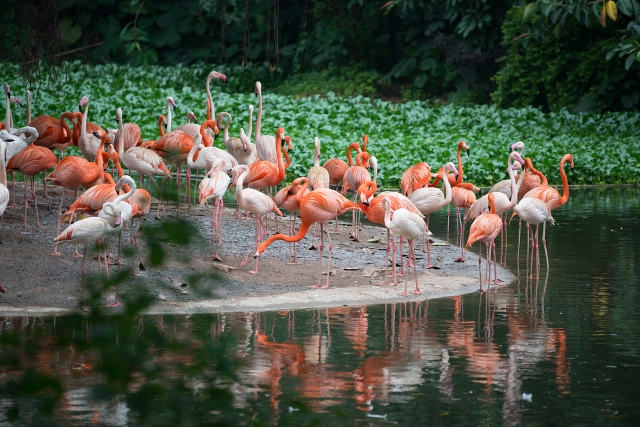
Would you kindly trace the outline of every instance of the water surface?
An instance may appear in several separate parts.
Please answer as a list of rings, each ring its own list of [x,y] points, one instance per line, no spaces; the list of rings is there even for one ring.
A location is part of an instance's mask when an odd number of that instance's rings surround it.
[[[539,280],[527,278],[524,258],[516,260],[517,219],[510,228],[509,268],[520,276],[518,281],[493,292],[416,303],[275,312],[173,316],[22,318],[3,318],[0,354],[0,425],[193,425],[225,422],[232,424],[327,425],[418,425],[635,425],[640,414],[635,384],[640,374],[640,244],[637,237],[640,224],[640,193],[638,189],[573,190],[568,204],[555,212],[556,226],[547,228],[548,270],[543,257]],[[447,237],[445,214],[431,217],[431,228],[437,237]],[[527,255],[523,241],[520,256]]]

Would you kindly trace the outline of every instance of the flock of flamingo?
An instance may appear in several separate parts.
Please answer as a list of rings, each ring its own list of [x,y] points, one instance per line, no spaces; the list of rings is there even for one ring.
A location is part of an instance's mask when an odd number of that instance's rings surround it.
[[[13,200],[11,206],[6,172],[24,174],[24,224],[26,228],[30,177],[36,224],[40,228],[34,175],[53,169],[44,180],[43,196],[47,197],[47,181],[63,188],[58,213],[58,226],[52,255],[60,255],[56,248],[62,242],[76,245],[74,256],[82,256],[83,298],[88,245],[95,243],[97,248],[105,235],[122,235],[123,229],[129,229],[130,245],[137,245],[134,218],[142,220],[150,211],[152,196],[144,187],[147,175],[159,194],[157,219],[162,209],[166,219],[166,207],[156,177],[173,179],[172,168],[176,164],[177,213],[180,217],[182,166],[186,163],[186,200],[191,208],[191,170],[204,170],[205,174],[199,185],[199,203],[212,205],[211,231],[212,257],[219,261],[218,248],[222,243],[223,195],[234,186],[238,208],[254,215],[256,220],[256,240],[241,266],[254,254],[255,268],[251,273],[258,273],[259,258],[275,240],[293,243],[293,258],[290,251],[289,264],[296,264],[295,244],[305,236],[312,225],[319,224],[319,266],[316,287],[328,288],[333,247],[328,221],[336,219],[347,211],[354,211],[350,238],[358,242],[359,218],[362,212],[370,222],[387,227],[386,271],[391,251],[391,276],[385,273],[384,284],[397,284],[396,251],[400,249],[400,267],[403,271],[402,255],[403,239],[408,239],[407,268],[414,267],[415,289],[411,292],[419,295],[414,240],[422,239],[428,262],[427,267],[432,268],[428,231],[429,215],[454,203],[459,231],[460,257],[455,261],[464,262],[466,223],[473,219],[465,247],[479,241],[486,245],[485,284],[498,284],[495,238],[502,232],[506,243],[506,213],[511,210],[526,222],[531,249],[531,275],[535,251],[536,267],[539,271],[538,225],[544,223],[542,239],[544,244],[546,222],[554,222],[550,212],[568,202],[569,192],[564,163],[573,167],[572,155],[566,154],[560,161],[563,195],[549,185],[544,175],[533,166],[530,158],[523,158],[524,144],[519,141],[510,147],[507,163],[509,179],[499,182],[484,196],[477,198],[479,188],[463,180],[462,150],[470,151],[465,141],[457,145],[457,167],[451,161],[432,174],[428,163],[421,162],[407,169],[401,178],[401,192],[385,191],[377,194],[377,159],[367,151],[368,136],[363,135],[363,146],[356,141],[346,148],[347,162],[338,158],[330,159],[320,166],[320,138],[315,138],[314,165],[307,174],[276,192],[277,186],[283,183],[293,144],[281,126],[277,128],[274,135],[261,134],[263,109],[261,82],[255,84],[258,107],[254,143],[252,139],[253,105],[249,106],[248,132],[240,129],[240,138],[228,136],[232,117],[227,111],[216,115],[210,88],[211,80],[227,81],[226,75],[213,71],[206,80],[207,120],[199,125],[194,114],[189,112],[186,123],[172,131],[172,110],[176,105],[171,96],[166,99],[167,116],[161,115],[158,120],[160,139],[143,141],[139,125],[124,122],[122,108],[116,108],[117,130],[108,130],[88,121],[90,99],[83,95],[78,112],[65,112],[58,118],[43,115],[31,120],[30,93],[26,91],[27,114],[26,126],[19,128],[12,122],[11,103],[23,103],[6,88],[6,120],[0,126],[0,218],[7,207],[17,208],[14,176],[12,188]],[[269,216],[283,216],[280,207],[292,213],[288,236],[278,232],[267,239]],[[324,238],[325,232],[328,240],[326,283],[322,285]],[[62,211],[67,187],[74,189],[74,200],[66,212]],[[78,146],[83,156],[65,156],[65,150],[72,145]],[[213,145],[222,129],[225,150]],[[98,257],[99,269],[103,256],[108,275],[109,261],[105,251]],[[139,187],[131,176],[124,173],[122,166],[138,175]],[[118,172],[117,182],[107,170],[110,162]],[[84,244],[84,256],[76,250],[79,244]],[[145,270],[139,248],[139,269]],[[494,268],[493,282],[490,268],[492,251]],[[501,255],[500,263],[506,263],[506,249]],[[60,233],[60,224],[68,222],[68,227]],[[296,233],[298,211],[302,221]],[[352,192],[353,200],[346,199],[347,192]],[[61,151],[59,160],[52,150]],[[403,296],[408,295],[406,281]],[[117,297],[110,305],[119,305]],[[120,264],[120,242],[117,263]],[[78,197],[80,186],[85,191]],[[442,181],[444,192],[438,188]]]

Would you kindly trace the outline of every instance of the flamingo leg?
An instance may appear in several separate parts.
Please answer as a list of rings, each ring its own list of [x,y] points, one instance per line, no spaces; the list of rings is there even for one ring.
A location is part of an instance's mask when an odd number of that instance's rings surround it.
[[[186,171],[186,186],[187,184],[186,194],[188,206],[188,211],[192,210],[191,209],[191,169],[187,164]]]
[[[495,285],[500,285],[502,282],[502,280],[498,279],[497,274],[497,267],[496,252],[497,252],[495,243],[494,241],[490,244],[492,244],[494,255],[494,281],[493,281]]]
[[[319,288],[320,286],[320,281],[322,273],[322,256],[324,248],[324,237],[322,224],[320,224],[320,240],[321,242],[319,248],[319,264],[318,277],[316,285],[310,287],[315,288]]]
[[[12,182],[13,200],[13,204],[7,207],[12,208],[13,208],[17,207],[16,200],[15,181],[15,171],[12,171]],[[3,160],[4,162],[4,159]]]
[[[490,280],[490,274],[491,252],[491,246],[490,242],[486,241],[485,244],[486,248],[485,263],[485,278],[484,282],[485,284],[489,284]]]
[[[89,308],[84,305],[85,299],[85,291],[86,273],[86,269],[87,249],[87,245],[84,245],[84,252],[83,261],[81,269],[82,273],[82,310],[85,311],[89,311]]]
[[[329,230],[329,225],[330,224],[326,223],[327,227],[327,235],[329,244],[328,261],[328,265],[326,285],[321,288],[325,289],[329,288],[330,284],[330,271],[331,257],[334,246],[332,242]],[[320,227],[321,229],[321,233],[323,233],[323,224],[321,224]]]
[[[478,262],[479,280],[480,287],[479,290],[481,292],[483,292],[482,280],[481,261],[481,244],[480,246],[480,252],[478,258]]]
[[[547,268],[547,272],[549,268],[549,262],[547,249],[546,244],[546,220],[543,224],[543,233],[542,237],[543,245],[545,253],[546,262]]]
[[[27,185],[27,181],[25,178],[24,183],[24,223],[23,227],[26,228],[28,227],[27,222],[27,218],[28,200]]]
[[[519,259],[520,249],[521,231],[521,225],[522,221],[520,218],[518,228],[519,231],[518,236],[518,244],[517,259]]]
[[[416,294],[417,295],[421,294],[418,284],[417,277],[417,264],[415,256],[415,250],[414,241],[413,239],[409,239],[409,245],[410,251],[409,258],[412,258],[413,260],[414,274],[414,278],[416,287],[414,291],[412,291],[412,294]],[[407,270],[407,277],[409,273]]]
[[[155,179],[154,179],[152,175],[149,175],[149,177],[155,186],[158,191],[160,199],[160,203],[158,205],[158,209],[156,215],[156,219],[159,219],[159,214],[160,204],[162,207],[163,213],[165,220],[166,218],[166,213],[164,201],[163,194]],[[144,180],[144,176],[141,177],[142,183]]]
[[[65,194],[66,190],[66,187],[63,187],[63,189],[61,201],[59,206],[58,219],[58,224],[57,231],[56,235],[59,235],[61,222],[60,219],[62,215],[62,212],[61,212]],[[54,247],[53,253],[50,255],[55,256],[59,256],[63,255],[57,250],[57,243]]]
[[[396,264],[396,238],[395,233],[391,233],[392,241],[392,261],[391,265],[393,281],[393,286],[397,285]]]
[[[399,238],[399,244],[400,250],[399,257],[399,261],[401,265],[400,267],[400,271],[397,276],[404,276],[404,269],[402,253],[403,253],[404,240],[402,235],[400,235]],[[395,264],[394,267],[395,269]]]
[[[539,279],[540,262],[539,247],[539,241],[538,236],[539,228],[539,224],[536,224],[535,240],[536,254],[536,279]]]
[[[390,238],[390,231],[391,230],[387,229],[387,244],[386,249],[385,264],[385,268],[384,281],[381,283],[384,285],[389,285],[388,281],[388,277],[392,277],[388,274],[389,257],[389,253],[391,249]]]
[[[258,246],[263,236],[263,231],[262,220],[261,216],[257,215],[256,218],[256,242],[245,259],[242,261],[241,266],[245,265],[249,257],[254,251]],[[255,271],[250,271],[251,274],[257,274],[258,270],[258,257],[256,257],[256,267]]]
[[[32,194],[34,202],[34,206],[36,213],[36,227],[40,228],[42,226],[39,222],[39,214],[38,209],[37,198],[35,188],[35,176],[36,175],[32,176]]]
[[[458,231],[458,235],[459,241],[458,241],[460,249],[460,254],[461,254],[459,258],[454,261],[456,262],[464,262],[464,251],[463,247],[464,243],[463,228],[462,218],[460,216],[460,208],[456,207],[456,220]]]

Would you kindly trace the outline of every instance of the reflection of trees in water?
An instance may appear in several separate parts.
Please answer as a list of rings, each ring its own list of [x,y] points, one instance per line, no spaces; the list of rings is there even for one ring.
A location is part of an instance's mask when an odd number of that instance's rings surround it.
[[[481,385],[485,403],[492,405],[501,402],[503,422],[507,425],[521,424],[522,378],[540,372],[541,362],[550,361],[555,364],[556,387],[561,394],[569,389],[569,366],[566,356],[566,336],[563,329],[547,327],[539,294],[545,288],[530,280],[525,286],[481,294],[476,312],[462,297],[452,298],[451,317],[429,318],[429,302],[410,302],[377,308],[355,307],[263,313],[135,316],[126,327],[113,319],[53,318],[5,318],[2,323],[3,339],[14,337],[13,345],[0,347],[2,359],[17,358],[22,361],[14,366],[5,364],[2,373],[5,383],[20,383],[26,365],[60,382],[63,393],[54,416],[66,420],[70,425],[97,422],[107,425],[124,425],[140,418],[139,397],[154,387],[164,387],[166,397],[176,390],[186,408],[199,408],[198,396],[211,392],[211,387],[228,390],[233,397],[231,410],[251,412],[276,423],[293,402],[303,402],[312,413],[330,412],[340,408],[373,412],[385,406],[407,404],[434,387],[443,402],[458,401],[467,390],[468,379]],[[20,395],[11,396],[3,392],[0,405],[4,408],[19,407],[24,414],[28,405]],[[112,352],[87,344],[104,333],[116,350]],[[506,339],[495,336],[496,316],[504,320],[508,331]],[[217,374],[221,362],[233,367],[233,380]],[[95,393],[96,387],[114,387],[115,391],[102,398]],[[161,402],[152,411],[162,407],[163,397],[148,396]],[[125,358],[116,362],[109,357]],[[118,370],[130,369],[125,375]]]

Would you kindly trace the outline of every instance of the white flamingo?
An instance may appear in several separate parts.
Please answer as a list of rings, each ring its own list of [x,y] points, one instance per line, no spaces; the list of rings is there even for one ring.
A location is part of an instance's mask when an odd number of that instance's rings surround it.
[[[3,223],[3,215],[8,205],[10,197],[9,191],[7,187],[7,179],[4,159],[6,151],[6,143],[3,138],[0,138],[0,243],[2,243]],[[0,292],[4,289],[0,284]]]
[[[224,126],[223,139],[226,149],[241,165],[249,165],[259,159],[257,154],[256,145],[250,142],[251,126],[251,122],[253,107],[251,104],[249,107],[249,135],[244,134],[244,129],[241,129],[241,134],[240,138],[233,137],[229,137],[229,127],[232,121],[230,114],[226,112],[218,113],[218,121],[221,123],[226,116],[227,120]]]
[[[262,216],[266,215],[273,212],[282,217],[282,213],[278,208],[273,200],[265,194],[257,190],[250,188],[243,189],[243,182],[249,173],[249,168],[245,165],[241,165],[234,168],[234,170],[240,173],[237,179],[235,195],[237,202],[241,209],[253,213],[256,217],[256,243],[247,256],[240,265],[245,265],[249,257],[257,247],[262,239],[269,231],[262,224]],[[250,271],[250,273],[255,274],[258,272],[258,259],[256,256],[256,266],[255,271]]]
[[[84,248],[82,267],[83,288],[82,289],[82,302],[83,310],[88,310],[84,305],[84,301],[86,274],[86,270],[87,248],[90,243],[95,243],[98,248],[98,240],[114,228],[105,219],[97,217],[89,217],[72,224],[54,239],[54,245],[65,243],[76,245],[83,244]],[[103,208],[110,215],[115,216],[114,224],[116,228],[122,228],[122,222],[121,213],[117,206],[110,205]],[[98,262],[100,267],[101,261],[98,255]]]
[[[393,262],[395,265],[395,247],[396,243],[395,236],[397,234],[407,239],[409,243],[409,252],[407,262],[408,269],[413,262],[414,270],[414,275],[416,287],[412,294],[420,294],[417,278],[417,271],[414,244],[414,240],[422,237],[426,232],[426,224],[420,215],[403,208],[398,209],[393,212],[393,219],[391,216],[391,202],[388,197],[384,197],[382,201],[382,206],[385,210],[384,224],[392,232],[393,238]],[[407,296],[407,288],[408,276],[405,279],[405,290],[399,295]],[[394,284],[396,281],[395,274],[395,268],[393,269],[394,279]]]
[[[222,220],[224,204],[223,197],[230,183],[230,178],[228,174],[223,171],[225,162],[221,159],[215,159],[210,170],[201,181],[199,189],[200,197],[200,204],[205,204],[208,199],[213,199],[212,208],[212,230],[211,234],[212,246],[212,257],[214,260],[221,261],[218,253],[218,249],[222,242]],[[216,231],[218,243],[216,246]]]
[[[320,147],[320,139],[317,137],[315,137],[314,142],[314,165],[309,171],[307,177],[309,181],[309,189],[314,190],[320,188],[329,188],[329,180],[330,182],[329,172],[325,168],[320,166],[319,162],[320,154],[321,154]]]
[[[269,135],[261,135],[262,111],[262,97],[261,82],[257,81],[255,84],[255,93],[258,98],[258,109],[255,133],[255,142],[259,160],[267,160],[277,164],[277,158],[278,154],[274,142],[276,137]]]
[[[449,162],[441,168],[440,172],[443,176],[442,180],[445,188],[445,195],[440,189],[433,187],[426,187],[420,188],[411,193],[409,198],[420,212],[426,216],[426,224],[428,229],[430,214],[448,206],[451,201],[452,196],[451,187],[449,181],[445,175],[445,169],[449,170],[457,176],[457,170],[453,162]],[[428,268],[440,269],[437,267],[433,266],[430,260],[430,242],[427,234],[423,246],[423,251],[425,251],[425,245],[428,256]]]

